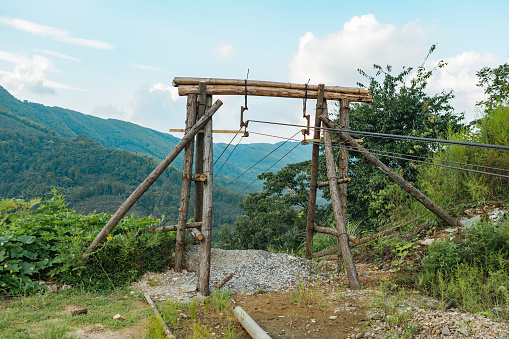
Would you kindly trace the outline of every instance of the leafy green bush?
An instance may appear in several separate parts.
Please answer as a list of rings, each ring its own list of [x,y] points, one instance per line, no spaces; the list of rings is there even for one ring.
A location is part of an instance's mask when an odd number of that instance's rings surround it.
[[[443,300],[454,300],[461,306],[468,310],[476,312],[485,311],[488,315],[492,315],[494,306],[499,306],[499,315],[509,319],[509,292],[509,220],[500,226],[485,222],[479,224],[464,232],[464,238],[455,238],[451,241],[447,240],[437,242],[432,245],[421,263],[422,269],[419,281],[420,286],[427,291]]]
[[[38,288],[38,280],[55,280],[86,289],[109,289],[129,283],[147,271],[159,271],[168,266],[171,262],[175,239],[173,233],[143,233],[144,228],[157,224],[160,220],[132,217],[123,219],[110,234],[105,242],[96,252],[91,254],[88,261],[82,263],[81,256],[87,247],[109,219],[109,214],[92,214],[85,216],[68,209],[63,196],[53,190],[53,196],[33,211],[22,209],[11,209],[7,220],[14,220],[8,224],[4,222],[0,224],[0,241],[2,245],[0,252],[0,292],[12,295],[28,293]]]

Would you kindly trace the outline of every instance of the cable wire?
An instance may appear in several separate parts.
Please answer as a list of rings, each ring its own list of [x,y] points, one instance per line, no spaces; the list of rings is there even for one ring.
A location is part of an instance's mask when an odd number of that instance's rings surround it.
[[[238,143],[237,143],[232,151],[228,156],[217,172],[216,171],[213,177],[214,178],[216,177],[227,162],[231,156],[235,151],[239,144],[240,144],[244,137],[244,134],[240,139]]]
[[[232,139],[230,141],[227,146],[223,150],[219,156],[213,164],[214,167],[216,164],[225,152],[229,147],[238,134],[240,134],[242,129],[240,129],[238,133],[236,133]]]

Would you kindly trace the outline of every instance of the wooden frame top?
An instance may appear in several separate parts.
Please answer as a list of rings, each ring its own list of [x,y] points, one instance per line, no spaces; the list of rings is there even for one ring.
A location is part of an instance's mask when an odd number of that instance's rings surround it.
[[[301,84],[252,80],[230,79],[206,78],[196,78],[176,77],[173,81],[173,86],[178,87],[179,95],[184,96],[191,94],[197,94],[199,83],[203,82],[207,84],[207,94],[214,95],[238,95],[263,96],[296,98],[303,98],[316,99],[318,95],[318,85],[308,85],[306,90],[306,84]],[[369,90],[359,88],[332,86],[324,86],[324,95],[325,99],[334,100],[346,99],[352,102],[371,102],[372,98]]]

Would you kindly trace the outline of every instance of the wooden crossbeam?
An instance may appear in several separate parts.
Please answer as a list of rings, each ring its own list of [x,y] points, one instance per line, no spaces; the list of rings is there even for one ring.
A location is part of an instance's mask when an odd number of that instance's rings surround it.
[[[211,132],[215,133],[234,134],[239,134],[244,133],[243,131],[235,130],[214,130]],[[185,131],[185,129],[170,129],[169,132],[172,133],[184,133]],[[204,133],[204,130],[201,130],[197,133]]]
[[[300,141],[304,143],[317,142],[323,143],[324,141],[324,139],[306,139],[302,141]],[[341,139],[332,139],[331,142],[334,143],[338,143],[342,141]],[[353,139],[358,143],[362,143],[363,141],[363,139]]]

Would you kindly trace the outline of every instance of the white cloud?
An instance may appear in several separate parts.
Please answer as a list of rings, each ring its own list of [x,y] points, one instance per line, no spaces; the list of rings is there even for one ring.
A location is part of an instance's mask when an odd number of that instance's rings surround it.
[[[99,117],[104,118],[110,118],[129,121],[132,117],[132,111],[131,113],[124,109],[120,107],[110,104],[105,104],[107,105],[97,106],[92,109],[92,114]]]
[[[215,51],[221,58],[225,59],[230,58],[235,55],[235,49],[233,45],[224,43],[220,43],[215,45]]]
[[[105,50],[111,50],[116,47],[112,44],[97,40],[80,38],[72,36],[69,32],[53,27],[41,25],[21,19],[14,18],[0,17],[0,24],[8,25],[17,29],[23,31],[36,35],[62,42],[69,43],[89,48]]]
[[[373,64],[392,65],[395,69],[414,64],[422,60],[431,43],[419,25],[411,22],[400,29],[392,25],[378,22],[373,14],[368,14],[361,16],[355,16],[343,25],[342,30],[320,38],[309,32],[300,38],[298,52],[289,63],[290,75],[290,81],[304,83],[311,79],[311,83],[325,83],[329,85],[355,86],[356,82],[362,80],[356,69],[360,69],[367,71],[371,70]]]
[[[144,70],[156,71],[163,72],[163,70],[162,69],[150,66],[141,64],[140,64],[133,63],[129,65],[132,66],[132,67]]]
[[[61,53],[58,52],[41,49],[35,49],[35,51],[45,54],[68,60],[70,60],[79,62],[82,60],[78,58],[77,58]]]
[[[166,92],[170,94],[170,96],[173,101],[177,101],[180,97],[178,93],[178,88],[173,86],[161,83],[157,83],[152,86],[149,90],[150,93],[154,93],[156,91]]]
[[[55,94],[55,88],[84,91],[82,89],[66,85],[53,81],[47,79],[47,73],[54,71],[52,62],[46,57],[39,55],[34,55],[31,57],[21,54],[14,54],[3,51],[0,51],[0,59],[15,64],[13,71],[0,71],[0,84],[13,94],[18,94],[24,90],[39,94]]]

